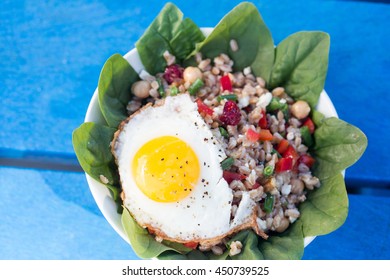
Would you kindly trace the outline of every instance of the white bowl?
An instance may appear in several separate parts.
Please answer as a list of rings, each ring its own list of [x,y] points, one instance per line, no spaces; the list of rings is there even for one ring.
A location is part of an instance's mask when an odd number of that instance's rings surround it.
[[[126,242],[130,243],[121,223],[121,216],[117,212],[117,207],[108,190],[103,184],[95,180],[87,174],[86,175],[87,181],[92,194],[100,210],[106,219],[114,229]],[[97,87],[89,104],[85,119],[85,122],[105,123],[103,116],[101,113],[98,102],[98,90]],[[332,116],[338,117],[337,113],[334,106],[324,89],[321,93],[317,107],[317,110],[324,114],[327,118]],[[133,49],[123,56],[131,65],[137,73],[140,73],[144,68],[136,49]],[[305,247],[314,240],[315,237],[305,237],[304,242]],[[212,30],[212,28],[201,28],[206,37]]]

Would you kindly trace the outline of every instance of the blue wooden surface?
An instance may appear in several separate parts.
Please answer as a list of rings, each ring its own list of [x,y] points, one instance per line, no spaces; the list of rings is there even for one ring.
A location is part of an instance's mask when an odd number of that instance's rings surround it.
[[[98,209],[88,189],[84,175],[79,173],[8,168],[0,168],[0,259],[138,259],[128,244],[111,228]],[[370,196],[350,195],[350,212],[346,222],[340,229],[328,235],[317,237],[305,250],[303,259],[390,259],[390,237],[388,233],[390,229],[390,199]]]
[[[90,192],[84,174],[77,173],[8,168],[0,168],[0,259],[132,259],[136,257],[130,246],[115,232],[102,215],[96,205]]]
[[[61,1],[6,0],[0,2],[0,165],[13,165],[68,170],[77,168],[71,141],[71,131],[82,123],[88,103],[96,86],[101,67],[106,59],[113,53],[126,54],[164,5],[163,1],[89,1],[85,0]],[[388,238],[383,233],[389,231],[389,218],[384,214],[390,210],[390,149],[388,143],[390,136],[389,103],[390,30],[387,26],[390,21],[390,5],[376,1],[265,1],[254,1],[271,31],[276,44],[291,33],[303,30],[323,30],[331,35],[330,61],[326,88],[341,118],[361,128],[369,138],[369,145],[361,160],[347,171],[346,178],[350,190],[356,192],[361,188],[360,195],[351,195],[351,207],[347,222],[340,230],[315,240],[306,251],[304,259],[373,259],[390,258]],[[135,259],[134,253],[106,222],[97,208],[90,194],[83,173],[0,167],[0,258],[55,259]],[[174,1],[186,16],[191,18],[200,26],[215,26],[220,18],[241,1],[214,1]]]

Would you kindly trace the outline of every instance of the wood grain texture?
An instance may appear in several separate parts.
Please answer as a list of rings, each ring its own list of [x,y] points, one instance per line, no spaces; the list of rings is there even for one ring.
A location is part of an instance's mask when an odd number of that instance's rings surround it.
[[[84,175],[79,173],[73,173],[41,171],[26,169],[0,168],[0,249],[0,259],[100,259],[138,259],[132,249],[113,229],[101,214],[94,201],[90,192]]]
[[[390,237],[388,233],[390,229],[390,219],[388,214],[390,211],[390,201],[389,197],[379,197],[360,195],[349,195],[350,208],[349,209],[349,214],[346,221],[343,226],[334,232],[324,236],[317,237],[305,250],[303,259],[332,260],[390,260]]]
[[[90,193],[83,174],[24,169],[0,168],[0,259],[138,259],[132,249],[111,227],[101,214]],[[390,198],[358,195],[349,195],[350,209],[348,218],[343,226],[331,234],[318,237],[305,249],[304,259],[390,259],[390,237],[387,233],[390,229]]]

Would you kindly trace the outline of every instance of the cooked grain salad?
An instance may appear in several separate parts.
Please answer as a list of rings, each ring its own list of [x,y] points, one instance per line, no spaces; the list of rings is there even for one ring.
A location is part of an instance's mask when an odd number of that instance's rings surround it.
[[[145,73],[144,80],[134,83],[132,88],[135,98],[129,102],[127,108],[129,115],[136,113],[146,103],[158,104],[167,96],[173,96],[179,94],[189,94],[198,107],[199,112],[212,131],[214,136],[221,144],[228,157],[221,162],[223,176],[233,191],[233,206],[231,210],[231,217],[233,221],[243,191],[249,191],[251,198],[257,202],[257,223],[264,232],[284,232],[290,224],[295,222],[300,215],[298,207],[300,203],[306,200],[307,191],[320,187],[320,180],[312,175],[311,168],[315,161],[309,149],[313,142],[312,135],[315,130],[315,126],[309,115],[310,107],[306,101],[293,99],[285,91],[284,87],[277,87],[270,92],[266,87],[264,79],[253,75],[250,67],[246,67],[243,71],[233,72],[234,62],[225,54],[221,54],[213,59],[202,59],[201,53],[196,54],[197,66],[189,66],[185,68],[175,63],[175,57],[167,51],[163,54],[167,61],[165,72],[152,76]],[[199,246],[200,250],[211,250],[217,254],[222,254],[226,248],[226,239],[211,247]],[[233,43],[234,49],[238,49],[237,43]],[[235,249],[235,255],[241,250]]]

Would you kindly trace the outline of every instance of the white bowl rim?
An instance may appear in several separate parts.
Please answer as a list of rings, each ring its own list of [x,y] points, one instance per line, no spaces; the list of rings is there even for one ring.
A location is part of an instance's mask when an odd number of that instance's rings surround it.
[[[85,173],[88,185],[95,201],[96,201],[98,207],[105,218],[113,228],[125,241],[131,245],[121,223],[121,215],[117,213],[117,206],[113,200],[109,190],[102,183],[95,180],[86,173]],[[100,111],[98,100],[98,88],[96,88],[89,104],[84,121],[85,122],[92,122],[105,123],[104,119]],[[338,117],[337,112],[330,98],[324,89],[321,93],[316,109],[327,117]],[[144,68],[135,47],[123,56],[130,64],[139,75]],[[304,247],[308,246],[317,236],[309,236],[304,238]],[[214,29],[209,27],[201,28],[206,37]]]

